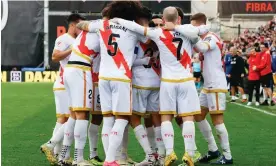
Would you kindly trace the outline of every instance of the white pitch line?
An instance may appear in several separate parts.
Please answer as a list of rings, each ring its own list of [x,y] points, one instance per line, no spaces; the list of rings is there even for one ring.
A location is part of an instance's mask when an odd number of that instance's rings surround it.
[[[238,103],[233,102],[230,104],[234,104],[244,107],[255,110],[256,111],[269,115],[274,116],[276,116],[276,114],[266,111],[262,109],[256,108],[249,106]]]

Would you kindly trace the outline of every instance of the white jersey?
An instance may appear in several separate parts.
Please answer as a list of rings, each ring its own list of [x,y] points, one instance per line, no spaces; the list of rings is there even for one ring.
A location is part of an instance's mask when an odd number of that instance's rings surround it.
[[[190,36],[182,35],[180,33],[173,31],[167,31],[163,29],[159,28],[147,28],[133,22],[121,19],[117,19],[117,22],[122,25],[137,33],[146,35],[155,42],[158,47],[160,53],[161,69],[161,81],[170,82],[184,82],[192,79],[191,66],[192,45],[191,43]],[[195,29],[195,32],[190,32],[197,38],[198,31],[196,27],[190,26],[187,31]]]
[[[115,80],[119,81],[130,82],[132,77],[131,69],[133,62],[136,58],[134,54],[135,47],[137,42],[140,41],[146,42],[147,39],[129,30],[123,26],[113,23],[107,20],[98,20],[92,21],[89,25],[89,32],[98,32],[100,39],[100,44],[101,60],[99,76],[100,79],[109,80]]]
[[[91,33],[83,31],[77,36],[76,41],[75,41],[72,48],[72,52],[69,60],[71,61],[84,62],[82,63],[92,64],[93,57],[98,54],[100,50],[99,39],[98,35],[95,33]]]
[[[65,33],[57,38],[55,42],[54,50],[62,51],[66,51],[67,50],[71,47],[75,40],[72,36],[67,33]],[[64,68],[65,66],[68,62],[70,55],[63,59],[64,60],[59,61],[60,65],[59,71],[59,75],[58,75],[54,84],[54,90],[63,89],[64,89],[64,85],[63,76]]]
[[[92,70],[92,77],[93,83],[97,83],[99,79],[99,71],[101,58],[100,54],[98,54],[93,57]]]
[[[210,32],[209,32],[205,38],[197,44],[195,46],[196,49],[200,50],[201,49],[196,47],[200,47],[200,43],[204,44],[208,46],[208,48],[206,51],[202,52],[204,56],[203,67],[203,71],[204,83],[203,88],[213,90],[220,90],[228,92],[227,91],[227,84],[224,69],[223,71],[223,66],[221,58],[222,58],[222,42],[214,33]]]
[[[132,69],[133,78],[132,81],[133,87],[148,89],[152,88],[156,88],[160,87],[160,64],[158,54],[159,54],[157,50],[157,54],[158,55],[154,55],[156,52],[153,51],[153,49],[142,43],[138,43],[137,48],[138,48],[137,57],[136,61],[146,57],[153,57],[153,55],[156,59],[156,62],[153,62],[148,64],[138,65],[134,65]]]

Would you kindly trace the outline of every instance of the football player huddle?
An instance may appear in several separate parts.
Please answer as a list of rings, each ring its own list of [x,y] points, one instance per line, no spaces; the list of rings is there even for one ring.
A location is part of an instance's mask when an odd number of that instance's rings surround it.
[[[102,19],[89,21],[78,14],[73,14],[68,17],[68,33],[57,38],[52,59],[56,62],[60,62],[60,74],[54,85],[54,89],[57,117],[56,125],[52,136],[49,141],[41,146],[41,150],[46,156],[50,163],[62,166],[68,165],[81,166],[99,165],[110,166],[126,165],[149,166],[168,166],[173,164],[177,159],[174,149],[174,129],[171,120],[176,119],[181,128],[184,142],[182,165],[193,166],[196,162],[220,165],[233,164],[227,130],[224,124],[223,115],[226,105],[227,84],[221,61],[222,40],[210,31],[206,24],[206,17],[202,12],[191,16],[191,24],[180,25],[184,15],[180,8],[170,6],[163,9],[163,17],[152,17],[151,10],[136,1],[112,1],[102,11]],[[196,89],[193,76],[191,72],[191,57],[193,52],[198,52],[204,57],[203,66],[204,85],[199,97]],[[145,159],[137,163],[130,158],[127,153],[129,126],[133,128],[135,135],[145,154]],[[198,127],[208,143],[208,152],[203,156],[198,152],[195,140],[195,122],[198,123]],[[223,153],[219,152],[209,123],[205,118],[209,112],[219,139]],[[100,133],[105,154],[105,160],[100,159],[97,153],[98,139]],[[84,152],[87,137],[89,138],[90,154],[87,161]],[[74,140],[74,156],[71,160],[70,151]],[[101,134],[98,130],[102,122]],[[144,117],[145,127],[141,122]],[[90,113],[92,115],[91,122],[89,122]]]

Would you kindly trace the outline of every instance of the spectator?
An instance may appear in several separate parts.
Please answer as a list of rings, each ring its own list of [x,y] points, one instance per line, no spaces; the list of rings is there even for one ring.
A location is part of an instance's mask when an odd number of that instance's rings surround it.
[[[248,61],[249,66],[248,81],[248,91],[249,97],[247,105],[252,105],[253,90],[254,91],[255,89],[256,99],[255,105],[258,106],[259,106],[260,88],[260,73],[257,71],[253,70],[253,66],[255,66],[259,64],[260,62],[260,55],[256,52],[254,48],[253,47],[250,49],[250,53]]]
[[[271,84],[272,82],[272,71],[271,66],[272,66],[271,62],[271,58],[270,53],[268,50],[268,45],[265,46],[265,44],[261,44],[260,47],[261,51],[260,56],[261,60],[259,64],[260,65],[257,65],[253,66],[253,70],[259,71],[261,76],[260,80],[261,80],[262,87],[264,88],[264,92],[268,99],[265,99],[263,103],[260,105],[269,105],[273,106],[274,104],[274,102],[271,102],[272,96]]]
[[[194,56],[193,59],[194,59],[192,64],[193,74],[195,78],[196,78],[195,83],[197,90],[199,90],[201,86],[200,82],[201,80],[200,81],[201,77],[201,63],[198,56]]]
[[[225,71],[226,75],[227,85],[230,87],[229,83],[230,85],[230,79],[229,75],[230,77],[231,67],[232,67],[231,64],[231,57],[232,57],[230,52],[229,52],[227,53],[226,54],[224,60]]]
[[[230,50],[232,56],[231,59],[231,71],[229,77],[230,77],[231,95],[232,97],[231,102],[235,102],[236,98],[237,99],[235,95],[236,88],[238,88],[239,91],[242,96],[242,102],[246,102],[247,101],[246,96],[244,93],[243,86],[243,78],[245,75],[245,66],[244,61],[237,53],[237,49],[234,47],[233,46]]]
[[[276,38],[275,38],[270,49],[270,51],[272,58],[272,67],[273,77],[274,83],[276,86]]]

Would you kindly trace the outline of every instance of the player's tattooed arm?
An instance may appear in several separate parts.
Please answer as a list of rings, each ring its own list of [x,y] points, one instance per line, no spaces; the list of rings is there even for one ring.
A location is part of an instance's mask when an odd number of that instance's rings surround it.
[[[76,25],[77,27],[78,28],[85,31],[89,31],[89,27],[90,21],[82,21],[80,22]]]

